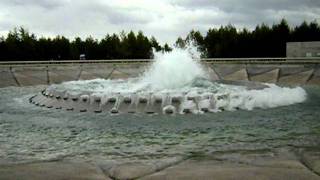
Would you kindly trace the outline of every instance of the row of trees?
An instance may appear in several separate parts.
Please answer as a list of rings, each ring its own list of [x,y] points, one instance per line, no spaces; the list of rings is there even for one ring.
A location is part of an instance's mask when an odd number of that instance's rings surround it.
[[[168,44],[161,46],[154,37],[148,38],[140,31],[137,33],[132,32],[127,33],[123,32],[119,34],[106,35],[103,39],[99,40],[89,37],[84,40],[78,37],[71,41],[63,36],[56,36],[55,38],[37,37],[23,28],[11,30],[6,37],[0,37],[0,60],[42,60],[79,59],[80,54],[85,54],[87,59],[147,59],[153,57],[152,49],[167,52],[172,50]],[[258,25],[255,29],[251,31],[246,29],[239,30],[232,25],[222,26],[219,28],[210,28],[204,36],[198,31],[193,30],[184,38],[179,37],[175,44],[176,47],[183,48],[188,44],[194,42],[202,52],[204,57],[216,58],[227,57],[282,57],[286,56],[286,42],[303,41],[320,41],[320,27],[316,21],[308,23],[304,22],[300,25],[292,28],[288,25],[287,21],[283,19],[280,23],[269,26],[265,24]]]
[[[79,59],[80,54],[85,54],[87,59],[143,59],[152,58],[153,54],[153,48],[157,51],[171,51],[171,48],[166,44],[162,47],[154,37],[148,38],[140,31],[136,34],[132,31],[128,33],[122,32],[119,34],[106,35],[103,39],[99,40],[89,37],[84,40],[78,37],[71,41],[63,36],[57,36],[54,38],[46,38],[44,37],[38,38],[32,33],[30,33],[21,27],[8,33],[7,37],[0,37],[0,60],[54,60]]]
[[[286,57],[286,42],[309,41],[320,41],[320,27],[316,21],[308,23],[304,22],[300,25],[292,28],[288,25],[287,21],[283,19],[280,23],[269,26],[265,24],[258,25],[254,30],[250,31],[246,29],[238,30],[233,25],[222,26],[219,28],[213,28],[208,30],[204,37],[199,31],[192,30],[184,39],[179,36],[174,46],[183,48],[187,43],[194,42],[203,53],[205,57],[217,58],[228,57]]]

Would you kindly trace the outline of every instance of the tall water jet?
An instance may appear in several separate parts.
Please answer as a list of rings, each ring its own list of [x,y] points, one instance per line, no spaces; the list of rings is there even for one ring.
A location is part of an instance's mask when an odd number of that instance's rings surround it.
[[[140,83],[145,83],[151,86],[151,88],[155,90],[172,89],[180,88],[188,85],[194,80],[198,78],[203,78],[207,79],[208,77],[206,73],[196,59],[199,59],[199,56],[195,56],[192,52],[192,48],[183,49],[175,48],[172,52],[168,53],[155,53],[155,62],[151,66],[144,74],[141,78]]]

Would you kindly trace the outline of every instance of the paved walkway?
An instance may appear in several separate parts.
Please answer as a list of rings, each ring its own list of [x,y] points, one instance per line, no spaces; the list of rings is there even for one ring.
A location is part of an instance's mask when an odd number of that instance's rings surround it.
[[[40,180],[44,179],[49,180],[72,179],[76,180],[89,179],[95,180],[106,179],[139,179],[148,180],[179,179],[183,180],[188,179],[216,179],[229,180],[233,179],[246,180],[253,180],[257,179],[262,180],[287,180],[320,180],[320,152],[304,152],[298,158],[294,157],[267,157],[252,155],[241,155],[234,159],[235,155],[223,156],[219,155],[215,156],[196,158],[175,158],[164,160],[160,160],[155,163],[146,163],[136,162],[109,164],[99,164],[82,162],[62,161],[33,163],[29,164],[9,165],[4,165],[0,166],[0,179],[13,180],[19,179],[24,180]]]

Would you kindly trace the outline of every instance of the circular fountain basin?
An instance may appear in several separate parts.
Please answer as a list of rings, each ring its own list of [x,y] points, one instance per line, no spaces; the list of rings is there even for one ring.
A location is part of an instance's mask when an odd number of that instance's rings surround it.
[[[216,103],[228,97],[228,95],[215,94],[208,90],[207,92],[201,91],[161,92],[163,91],[125,92],[116,92],[98,93],[94,91],[74,91],[71,89],[58,87],[60,85],[52,85],[30,98],[30,102],[38,106],[45,107],[52,109],[63,109],[68,111],[79,112],[108,113],[112,114],[127,113],[161,114],[186,114],[193,113],[191,114],[214,112],[220,110]],[[259,83],[243,81],[220,81],[214,83],[217,83],[241,86],[249,90],[252,89],[263,89],[267,87],[266,85]]]

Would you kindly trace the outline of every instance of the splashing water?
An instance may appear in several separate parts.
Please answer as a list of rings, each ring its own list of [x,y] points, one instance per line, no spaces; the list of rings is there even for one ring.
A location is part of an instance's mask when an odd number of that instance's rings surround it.
[[[161,95],[168,93],[179,96],[188,96],[211,97],[212,101],[202,101],[199,105],[210,106],[209,103],[214,103],[214,107],[209,111],[216,112],[222,110],[227,110],[232,111],[238,109],[251,110],[255,108],[271,108],[279,106],[284,106],[302,102],[306,100],[307,96],[306,92],[300,87],[293,88],[281,87],[274,84],[265,84],[267,87],[263,89],[249,90],[244,86],[228,85],[210,81],[206,73],[199,62],[195,59],[199,59],[199,53],[190,47],[185,49],[174,49],[169,53],[155,53],[155,61],[147,71],[141,76],[137,78],[130,78],[126,80],[112,80],[98,79],[82,81],[76,81],[66,82],[59,85],[53,85],[54,88],[76,93],[83,91],[89,91],[98,94],[107,94],[122,93],[126,94],[135,93],[152,93]],[[183,106],[189,106],[196,109],[195,105],[190,101],[185,100]],[[196,110],[192,113],[202,112]]]
[[[198,54],[193,53],[196,52],[192,48],[188,49],[176,49],[169,53],[155,53],[155,57],[156,61],[146,73],[142,77],[139,83],[145,83],[151,85],[152,89],[160,90],[167,89],[174,89],[183,87],[190,84],[194,79],[201,78],[208,78],[205,72],[200,65],[194,58],[199,58]]]

